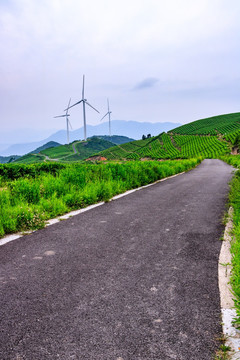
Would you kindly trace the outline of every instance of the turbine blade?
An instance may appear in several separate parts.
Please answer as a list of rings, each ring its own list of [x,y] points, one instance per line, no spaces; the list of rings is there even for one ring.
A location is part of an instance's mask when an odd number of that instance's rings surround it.
[[[71,129],[73,129],[71,123],[69,119],[68,118],[68,122],[69,124]]]
[[[84,85],[85,79],[85,75],[83,75],[83,80],[82,93],[82,99],[84,99]]]
[[[108,115],[108,111],[101,119],[100,121],[101,121]]]
[[[69,105],[70,107],[71,98],[70,98],[67,109],[64,111],[66,111],[66,115],[68,115]]]
[[[90,104],[86,101],[84,102],[96,111],[96,112],[101,113],[96,109]]]
[[[63,111],[66,111],[71,108],[78,104],[79,104],[84,100],[81,100],[76,103],[72,105]]]
[[[109,108],[109,99],[107,99],[108,107],[108,113],[110,111]]]
[[[54,116],[54,118],[65,117],[66,117],[66,113],[65,115]]]

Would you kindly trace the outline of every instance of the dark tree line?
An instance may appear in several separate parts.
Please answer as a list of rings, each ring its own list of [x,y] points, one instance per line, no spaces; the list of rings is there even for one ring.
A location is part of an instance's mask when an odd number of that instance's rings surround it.
[[[143,135],[142,136],[142,140],[144,140],[148,138],[151,138],[151,134],[147,134],[147,136]]]

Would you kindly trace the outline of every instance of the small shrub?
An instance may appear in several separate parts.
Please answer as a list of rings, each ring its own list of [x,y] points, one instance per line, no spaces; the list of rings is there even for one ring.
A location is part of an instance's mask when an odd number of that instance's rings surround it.
[[[82,195],[79,193],[69,193],[64,196],[63,200],[67,207],[69,207],[71,209],[75,209],[80,208],[84,206],[84,201]]]
[[[39,208],[44,215],[45,219],[47,219],[55,217],[61,215],[65,213],[69,210],[67,206],[64,202],[62,198],[58,198],[55,193],[51,198],[47,199],[42,198],[39,205]]]
[[[10,186],[12,197],[14,199],[18,198],[19,199],[25,201],[25,202],[35,204],[39,202],[40,196],[40,187],[39,182],[31,180],[25,179],[19,179],[12,183]]]
[[[0,220],[5,233],[12,233],[16,231],[17,229],[16,213],[14,208],[9,207],[5,207],[0,210]]]
[[[54,194],[58,196],[61,196],[67,193],[68,191],[69,185],[66,185],[62,179],[58,177],[55,177],[49,174],[45,175],[44,175],[41,180],[42,181],[41,188],[41,195],[45,198],[51,198]]]
[[[90,205],[95,203],[99,200],[97,196],[97,192],[96,185],[94,184],[88,184],[88,186],[86,186],[82,193],[82,195],[84,206]]]
[[[0,221],[0,237],[1,237],[5,234],[3,226],[1,220]]]
[[[110,182],[105,182],[103,181],[98,184],[97,185],[97,190],[96,188],[97,193],[97,197],[99,201],[107,201],[111,198],[113,193],[112,192],[112,187]]]
[[[38,210],[36,209],[31,208],[25,205],[21,206],[20,206],[16,209],[17,215],[16,214],[17,223],[16,221],[17,230],[24,231],[30,229],[39,229],[43,227],[44,227],[44,220],[42,216]]]
[[[2,208],[3,206],[10,205],[10,193],[9,189],[5,188],[4,188],[0,190],[0,207]]]

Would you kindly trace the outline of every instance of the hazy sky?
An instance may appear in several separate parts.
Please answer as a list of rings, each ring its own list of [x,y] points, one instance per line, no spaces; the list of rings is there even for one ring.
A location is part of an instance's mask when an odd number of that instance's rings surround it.
[[[0,72],[1,130],[7,130],[16,128],[55,129],[65,128],[64,119],[53,119],[53,115],[60,115],[71,97],[74,103],[81,98],[83,73],[86,77],[85,92],[87,100],[100,111],[100,115],[87,108],[87,122],[92,125],[97,124],[106,111],[107,97],[109,97],[114,119],[156,122],[172,121],[184,123],[208,116],[240,111],[240,0],[65,0],[0,0],[0,37],[1,49]],[[70,118],[74,130],[82,125],[82,108],[77,106],[72,109]]]

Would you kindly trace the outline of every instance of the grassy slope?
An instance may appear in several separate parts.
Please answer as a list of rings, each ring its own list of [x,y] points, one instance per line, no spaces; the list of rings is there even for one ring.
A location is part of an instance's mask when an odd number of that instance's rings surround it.
[[[14,165],[15,163],[24,164],[32,164],[42,162],[45,160],[45,156],[38,154],[27,154],[14,161]]]
[[[95,135],[97,136],[90,137],[92,138],[96,137],[113,143],[113,144],[118,145],[126,143],[133,141],[135,139],[124,136],[116,135],[108,136],[110,135]]]
[[[113,146],[113,143],[105,140],[95,137],[87,140],[86,142],[84,141],[79,142],[79,141],[74,142],[68,145],[63,145],[42,150],[37,154],[29,154],[25,155],[17,160],[16,163],[27,163],[29,164],[37,162],[41,162],[50,160],[67,161],[67,162],[72,161],[79,161],[84,159],[100,151],[108,148]]]
[[[233,113],[231,114],[221,115],[208,118],[195,121],[181,126],[174,129],[170,131],[170,133],[184,135],[215,135],[220,134],[224,135],[234,131],[240,128],[240,113]]]
[[[36,154],[46,149],[55,147],[60,146],[61,146],[61,144],[57,142],[53,141],[51,141],[39,147],[30,153],[34,154],[32,153]]]
[[[150,139],[136,141],[113,147],[99,153],[99,155],[106,157],[109,160],[137,160],[145,158],[152,159],[169,159],[188,158],[200,156],[208,158],[214,158],[230,152],[230,150],[226,141],[218,139],[217,136],[199,136],[173,135],[164,133]]]
[[[98,154],[105,157],[109,160],[135,159],[136,160],[144,158],[157,159],[164,159],[187,158],[199,156],[206,158],[213,158],[230,153],[232,146],[240,132],[240,113],[234,113],[232,114],[222,115],[195,121],[172,130],[167,133],[169,134],[161,134],[150,139],[136,141],[111,148]]]
[[[70,145],[62,145],[57,147],[45,149],[46,150],[41,151],[41,154],[48,156],[51,159],[59,159],[64,158],[64,157],[74,153],[73,149],[72,144],[68,144]]]

